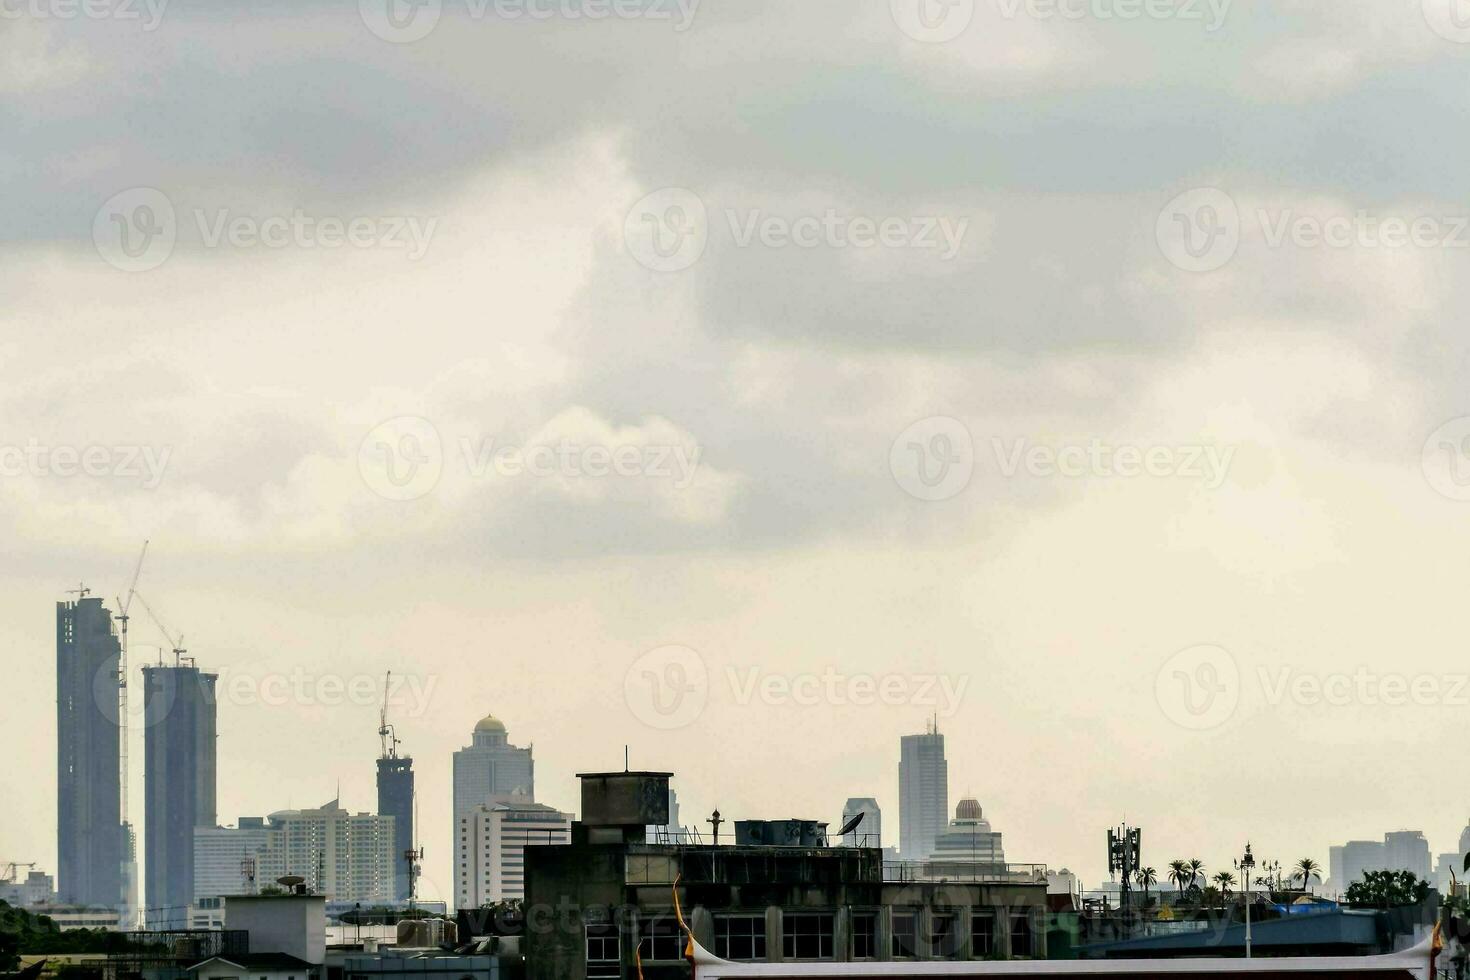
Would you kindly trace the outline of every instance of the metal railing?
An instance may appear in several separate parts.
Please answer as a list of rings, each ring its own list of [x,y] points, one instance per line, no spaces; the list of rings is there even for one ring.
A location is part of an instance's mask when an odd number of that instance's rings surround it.
[[[884,881],[901,883],[916,882],[961,882],[991,884],[1046,884],[1048,867],[1044,864],[984,864],[960,861],[931,860],[927,861],[885,861],[883,865]]]

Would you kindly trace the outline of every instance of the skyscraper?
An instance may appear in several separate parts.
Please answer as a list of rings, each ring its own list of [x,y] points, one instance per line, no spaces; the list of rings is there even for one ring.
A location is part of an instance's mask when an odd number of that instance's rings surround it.
[[[493,716],[486,716],[477,723],[473,731],[471,745],[455,752],[453,765],[454,783],[453,797],[455,830],[457,835],[459,821],[477,806],[501,797],[522,797],[527,800],[534,800],[534,770],[531,749],[516,747],[510,743],[505,725]]]
[[[149,924],[161,928],[185,928],[188,924],[188,906],[194,902],[194,835],[196,828],[213,828],[216,823],[216,675],[201,672],[192,662],[143,667],[144,688],[145,896]]]
[[[396,756],[396,748],[391,748],[390,754],[377,760],[378,815],[394,817],[395,853],[395,875],[394,896],[396,901],[406,901],[409,893],[409,866],[404,854],[414,847],[414,782],[413,761],[410,756]]]
[[[842,821],[844,825],[859,814],[864,815],[861,823],[851,832],[843,836],[841,843],[845,846],[856,846],[878,848],[882,848],[882,819],[881,810],[876,800],[872,798],[849,798],[843,806]]]
[[[937,732],[937,726],[933,726],[924,734],[903,736],[901,740],[900,781],[900,859],[919,862],[931,856],[937,838],[946,828],[949,808],[947,789],[948,777],[943,735]]]
[[[121,822],[119,713],[119,641],[113,630],[112,616],[100,599],[82,594],[76,602],[57,602],[58,893],[62,902],[115,908],[124,904],[123,867],[126,857],[125,832]]]

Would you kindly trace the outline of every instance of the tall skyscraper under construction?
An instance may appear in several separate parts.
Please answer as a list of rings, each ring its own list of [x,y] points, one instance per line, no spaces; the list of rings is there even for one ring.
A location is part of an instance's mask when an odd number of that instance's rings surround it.
[[[89,597],[84,588],[75,602],[57,602],[57,757],[58,895],[66,903],[116,908],[125,904],[123,881],[127,837],[121,819],[119,710],[120,706],[119,662],[120,646],[111,614],[99,597]]]
[[[217,710],[215,690],[217,675],[201,672],[189,658],[181,658],[174,666],[144,666],[145,720],[145,898],[150,928],[188,928],[188,906],[194,902],[194,837],[196,828],[213,828],[216,824],[216,764]]]
[[[394,897],[397,902],[407,900],[409,892],[409,864],[404,854],[414,848],[414,782],[413,761],[410,756],[398,756],[394,754],[379,758],[377,764],[378,815],[394,817],[394,840],[395,854]]]

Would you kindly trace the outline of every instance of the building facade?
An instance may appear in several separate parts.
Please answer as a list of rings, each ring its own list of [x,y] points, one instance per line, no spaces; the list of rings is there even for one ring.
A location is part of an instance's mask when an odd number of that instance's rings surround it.
[[[660,801],[659,773],[611,773],[583,775],[582,820],[573,824],[570,844],[526,850],[527,909],[557,910],[533,924],[529,918],[524,939],[528,980],[614,980],[689,976],[683,957],[683,935],[673,911],[676,886],[688,926],[702,946],[726,960],[765,962],[906,961],[1046,957],[1046,885],[1044,873],[1035,881],[893,882],[885,880],[881,853],[877,848],[746,845],[713,847],[652,844],[642,839],[645,825],[662,823],[650,809]]]
[[[1006,866],[1001,833],[994,831],[984,816],[980,804],[974,798],[965,798],[957,805],[955,818],[937,838],[929,859],[923,863],[926,877],[954,877],[963,878],[970,875],[1004,871]]]
[[[196,827],[193,836],[193,902],[197,905],[225,896],[257,894],[262,886],[272,884],[275,878],[261,878],[261,867],[271,863],[264,856],[270,841],[270,833],[262,817],[240,817],[237,827]]]
[[[1428,842],[1422,832],[1405,830],[1387,833],[1384,839],[1384,862],[1387,869],[1409,871],[1419,878],[1428,881],[1432,881],[1432,871],[1431,854]]]
[[[391,755],[377,759],[377,779],[378,815],[393,817],[395,832],[395,873],[394,896],[397,901],[407,900],[410,889],[410,863],[404,854],[414,848],[414,797],[415,787],[412,757]]]
[[[842,822],[844,826],[854,817],[861,814],[863,819],[855,829],[842,837],[841,843],[846,846],[882,847],[882,812],[875,798],[849,798],[844,805],[842,815]]]
[[[900,791],[900,824],[899,857],[906,861],[922,861],[930,856],[937,838],[946,828],[948,817],[948,774],[943,735],[933,727],[927,733],[902,737],[899,773]]]
[[[119,678],[120,646],[111,615],[100,598],[83,595],[76,601],[57,603],[57,642],[56,649],[58,765],[57,806],[58,847],[57,890],[62,902],[81,906],[115,908],[124,905],[124,866],[127,860],[126,831],[121,822],[119,713],[121,690]]]
[[[393,902],[396,864],[395,857],[396,838],[393,817],[366,813],[351,814],[333,801],[317,809],[282,811],[270,815],[270,834],[262,879],[271,882],[280,875],[299,874],[305,878],[312,892],[338,902],[360,902],[366,906]]]
[[[169,666],[144,666],[145,897],[150,928],[175,929],[188,927],[188,909],[195,897],[194,853],[196,828],[215,828],[217,816],[216,805],[217,675],[202,672],[190,662]]]
[[[456,884],[455,904],[458,909],[473,909],[499,902],[524,898],[524,856],[526,848],[569,843],[572,815],[550,807],[513,798],[478,806],[461,819],[457,837]]]
[[[455,830],[457,834],[459,820],[477,806],[502,797],[518,797],[534,801],[534,768],[531,749],[518,747],[510,744],[506,726],[492,715],[479,720],[474,729],[470,745],[454,753],[453,770],[453,797]]]

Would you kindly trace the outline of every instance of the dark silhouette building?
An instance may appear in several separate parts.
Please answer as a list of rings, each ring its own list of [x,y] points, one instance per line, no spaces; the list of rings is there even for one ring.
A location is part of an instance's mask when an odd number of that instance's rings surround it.
[[[145,814],[147,924],[150,928],[177,929],[189,926],[188,908],[194,901],[194,832],[197,827],[213,828],[216,824],[216,675],[205,673],[187,661],[171,666],[148,666],[143,668],[145,700]]]
[[[100,598],[82,594],[77,601],[57,603],[57,786],[58,847],[57,892],[63,903],[114,908],[124,905],[123,868],[127,847],[121,816],[119,715],[120,705],[119,666],[120,646],[111,615]]]
[[[410,885],[409,863],[404,854],[414,847],[413,807],[414,801],[414,773],[412,767],[412,757],[396,755],[377,759],[378,815],[394,817],[395,869],[394,899],[402,902],[408,898]]]

